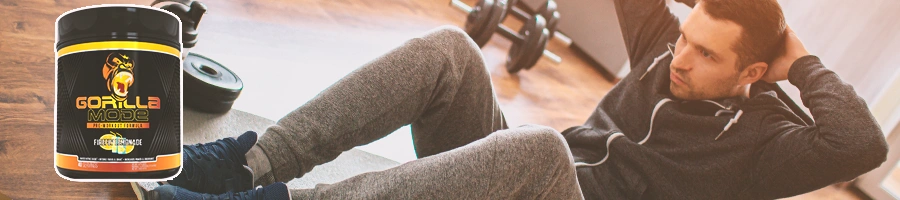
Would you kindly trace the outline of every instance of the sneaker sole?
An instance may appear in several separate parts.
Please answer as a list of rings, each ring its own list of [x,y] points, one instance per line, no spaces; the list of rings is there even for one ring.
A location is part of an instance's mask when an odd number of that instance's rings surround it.
[[[168,184],[165,182],[131,182],[131,184],[132,188],[138,199],[139,200],[153,200],[158,199],[157,194],[153,191],[151,190],[155,189],[160,186],[163,185]]]
[[[158,199],[157,194],[153,190],[160,186],[164,185],[168,185],[168,183],[164,181],[159,182],[130,182],[131,186],[138,199],[139,200],[153,200]],[[252,170],[249,166],[245,165],[243,167],[252,179],[253,175]],[[253,183],[251,180],[251,185],[255,185]]]

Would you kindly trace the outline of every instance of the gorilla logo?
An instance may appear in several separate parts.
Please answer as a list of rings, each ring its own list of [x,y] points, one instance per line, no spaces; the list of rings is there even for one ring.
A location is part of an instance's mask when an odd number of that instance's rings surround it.
[[[107,89],[113,94],[112,96],[118,101],[124,101],[127,95],[129,87],[134,83],[134,76],[132,71],[134,67],[134,64],[130,56],[114,52],[108,55],[103,70],[103,74],[107,82]]]

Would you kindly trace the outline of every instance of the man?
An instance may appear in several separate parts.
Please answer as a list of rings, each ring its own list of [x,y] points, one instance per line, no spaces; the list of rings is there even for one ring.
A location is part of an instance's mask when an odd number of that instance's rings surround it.
[[[415,148],[420,159],[388,170],[366,173],[337,183],[290,191],[291,198],[342,199],[423,199],[444,198],[523,199],[766,199],[792,196],[855,177],[880,165],[886,158],[887,147],[880,129],[862,99],[814,56],[810,55],[784,21],[781,9],[775,0],[707,0],[683,2],[695,8],[681,25],[661,0],[614,0],[633,70],[603,98],[586,124],[563,130],[564,140],[552,129],[533,125],[507,129],[497,106],[479,49],[457,28],[443,28],[411,41],[355,71],[270,127],[257,144],[254,132],[234,139],[228,138],[212,143],[185,147],[185,169],[179,177],[150,193],[151,197],[184,198],[201,196],[263,198],[287,197],[288,189],[280,182],[301,176],[314,166],[332,160],[344,150],[376,140],[403,125],[412,123]],[[815,121],[808,123],[778,97],[773,81],[788,80],[800,89],[803,104],[809,108]],[[268,186],[251,190],[255,184]]]
[[[661,0],[616,0],[616,7],[632,68],[631,73],[608,93],[585,125],[564,131],[576,161],[594,167],[579,167],[577,175],[585,197],[607,197],[611,199],[649,199],[672,198],[697,199],[769,199],[798,195],[837,182],[850,180],[880,165],[886,158],[887,147],[879,127],[862,99],[834,73],[824,67],[818,58],[809,54],[796,36],[785,24],[781,8],[775,0],[710,0],[684,1],[694,9],[681,25]],[[799,88],[803,104],[808,108],[816,122],[808,124],[777,97],[771,82],[786,80]]]
[[[507,199],[511,198],[576,199],[581,198],[572,158],[562,136],[552,128],[540,126],[524,126],[508,129],[495,97],[480,48],[458,27],[445,26],[411,40],[349,74],[305,104],[279,120],[258,138],[252,131],[235,138],[226,138],[212,143],[184,146],[184,160],[182,173],[168,184],[146,193],[145,199],[288,199],[288,189],[283,183],[302,176],[317,165],[333,160],[341,153],[354,147],[372,142],[407,124],[412,124],[413,140],[418,159],[387,170],[365,173],[334,184],[320,184],[311,189],[291,189],[291,199],[430,199],[441,198],[464,199]],[[257,184],[265,187],[252,189]]]

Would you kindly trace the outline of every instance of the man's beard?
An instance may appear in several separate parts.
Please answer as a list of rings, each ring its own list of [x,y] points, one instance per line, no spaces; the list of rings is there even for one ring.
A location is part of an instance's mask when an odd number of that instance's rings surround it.
[[[670,81],[669,85],[670,93],[678,99],[687,100],[695,100],[716,99],[736,96],[733,92],[735,87],[737,86],[738,78],[740,73],[736,73],[734,77],[723,79],[720,83],[711,84],[703,88],[699,88],[693,83],[689,77],[684,74],[679,72],[676,70],[675,72],[684,83],[684,85],[676,85]]]

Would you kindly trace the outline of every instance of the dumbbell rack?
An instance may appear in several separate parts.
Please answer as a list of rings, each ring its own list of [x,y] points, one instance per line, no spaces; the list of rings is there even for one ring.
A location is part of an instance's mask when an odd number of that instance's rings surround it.
[[[497,32],[501,34],[501,36],[513,41],[513,43],[523,43],[526,39],[515,31],[503,25],[502,24],[502,20]],[[529,13],[521,9],[516,6],[510,6],[508,12],[507,10],[507,15],[511,15],[519,20],[524,22],[529,20]],[[451,0],[451,5],[462,11],[467,13],[472,12],[473,8],[470,6],[458,0]],[[552,61],[556,63],[562,63],[562,58],[548,50],[544,49],[542,51],[542,55],[548,58]],[[556,33],[548,33],[551,37],[554,35],[559,35]],[[519,69],[509,71],[513,73]]]

